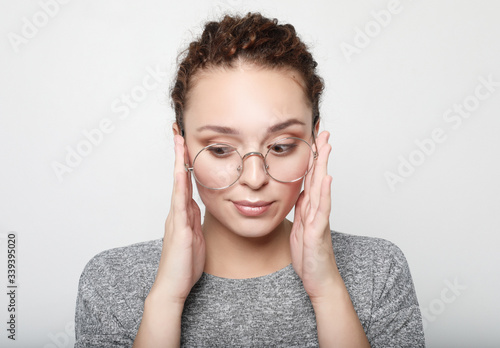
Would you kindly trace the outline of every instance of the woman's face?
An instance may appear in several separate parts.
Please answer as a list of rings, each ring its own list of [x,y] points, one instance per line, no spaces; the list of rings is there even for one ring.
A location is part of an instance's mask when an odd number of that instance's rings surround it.
[[[256,151],[265,155],[269,146],[280,139],[291,136],[302,138],[312,145],[312,110],[301,86],[302,80],[296,72],[281,70],[272,70],[248,64],[243,64],[233,69],[216,69],[204,72],[197,77],[194,87],[190,90],[188,104],[185,111],[185,136],[189,157],[190,165],[198,152],[205,146],[215,143],[226,143],[235,147],[241,155]],[[250,156],[244,160],[243,173],[231,187],[220,190],[212,190],[197,184],[199,194],[206,207],[206,220],[211,215],[209,220],[241,236],[250,237],[264,236],[274,230],[286,217],[296,202],[302,188],[302,180],[292,183],[280,183],[267,175],[263,166],[263,159],[259,156]]]

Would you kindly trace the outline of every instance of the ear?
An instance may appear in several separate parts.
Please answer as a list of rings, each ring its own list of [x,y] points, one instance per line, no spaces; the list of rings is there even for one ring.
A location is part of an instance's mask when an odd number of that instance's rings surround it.
[[[320,120],[318,118],[318,120],[314,126],[313,129],[313,139],[312,148],[314,152],[316,152],[318,151],[317,148],[316,140],[318,136],[319,128],[320,124]]]
[[[172,126],[172,129],[174,136],[177,135],[184,137],[184,135],[179,126],[177,122],[174,122]],[[189,157],[189,155],[187,151],[185,151],[185,154],[184,163],[188,163],[187,164],[191,163]],[[186,145],[184,142],[184,146],[186,147]]]
[[[179,125],[176,123],[178,122],[174,122],[172,126],[173,134],[175,135],[179,135],[184,136],[181,133],[181,131]]]
[[[314,131],[314,137],[317,138],[319,130],[320,122],[319,118],[314,127],[313,133]]]

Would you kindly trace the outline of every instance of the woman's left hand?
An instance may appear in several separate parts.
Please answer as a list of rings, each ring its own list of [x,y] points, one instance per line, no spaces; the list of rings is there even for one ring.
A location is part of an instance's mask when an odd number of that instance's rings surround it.
[[[328,158],[332,147],[328,143],[329,133],[325,131],[318,136],[316,141],[318,156],[312,171],[306,175],[304,186],[295,206],[295,215],[290,237],[292,263],[296,272],[302,280],[305,289],[312,300],[326,296],[329,290],[340,278],[333,251],[330,229],[329,219],[331,208],[331,187],[332,177],[327,172]]]

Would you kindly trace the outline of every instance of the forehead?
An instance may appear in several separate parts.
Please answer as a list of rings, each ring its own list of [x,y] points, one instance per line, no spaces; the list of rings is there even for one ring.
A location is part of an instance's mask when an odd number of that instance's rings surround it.
[[[311,106],[304,91],[303,80],[295,70],[269,69],[247,64],[243,64],[237,67],[225,69],[220,68],[207,70],[197,76],[194,84],[189,93],[188,100],[185,110],[184,127],[188,133],[207,125],[217,125],[237,129],[242,133],[262,132],[276,124],[291,119],[297,119],[306,125],[308,129],[312,131],[312,111]]]

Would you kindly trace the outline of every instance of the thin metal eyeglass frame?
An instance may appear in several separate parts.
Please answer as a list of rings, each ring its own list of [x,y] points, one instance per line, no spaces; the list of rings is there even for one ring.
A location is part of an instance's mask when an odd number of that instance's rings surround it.
[[[292,183],[302,179],[307,175],[314,166],[316,160],[318,156],[317,151],[313,151],[312,145],[305,140],[301,138],[295,137],[287,137],[277,141],[270,146],[265,156],[260,152],[253,151],[246,154],[243,157],[234,146],[228,144],[222,143],[216,143],[210,144],[202,148],[193,159],[193,166],[189,168],[188,164],[185,164],[185,170],[191,173],[197,182],[202,186],[209,189],[214,190],[220,190],[228,188],[233,185],[238,181],[242,174],[244,169],[244,160],[248,157],[256,155],[261,157],[264,162],[264,169],[266,174],[274,180],[283,183]],[[220,188],[213,188],[206,186],[199,181],[194,173],[194,167],[197,157],[206,149],[216,145],[221,145],[228,146],[234,149],[239,156],[241,161],[241,169],[236,179],[230,184],[224,187]],[[294,139],[302,141],[308,145],[313,155],[313,163],[309,169],[300,177],[294,180],[290,181],[282,181],[275,178],[268,172],[268,165],[266,159],[273,146],[287,139]],[[313,136],[314,145],[316,145],[314,134]]]

